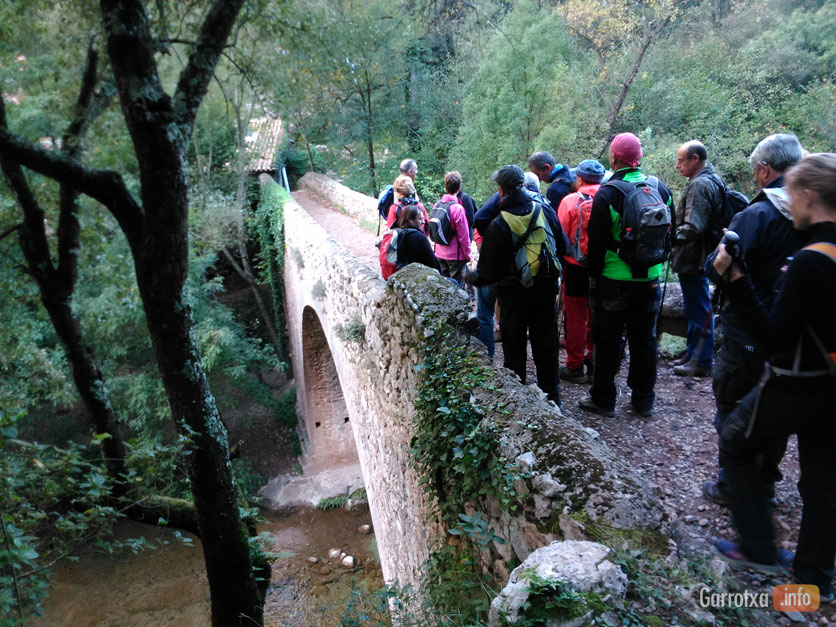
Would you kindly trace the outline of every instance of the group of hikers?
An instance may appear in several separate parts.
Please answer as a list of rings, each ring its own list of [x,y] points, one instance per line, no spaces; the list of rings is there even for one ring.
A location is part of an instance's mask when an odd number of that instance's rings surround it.
[[[479,208],[463,190],[459,172],[444,175],[444,194],[427,210],[415,192],[416,161],[405,159],[392,186],[381,193],[379,207],[388,227],[379,248],[384,279],[410,262],[428,265],[475,296],[480,338],[494,357],[494,313],[497,300],[504,365],[526,382],[527,341],[531,346],[538,386],[560,408],[559,380],[592,384],[578,405],[585,411],[614,417],[617,397],[615,378],[627,353],[631,411],[637,416],[652,417],[657,373],[657,328],[663,293],[662,278],[666,261],[679,278],[688,325],[686,351],[672,371],[679,376],[713,376],[720,466],[715,479],[702,483],[703,496],[730,509],[739,540],[715,539],[713,548],[723,559],[738,565],[772,573],[789,573],[801,583],[818,585],[821,603],[832,602],[836,535],[836,153],[807,154],[794,134],[774,134],[760,141],[748,159],[759,193],[751,200],[726,186],[708,160],[707,146],[695,139],[682,144],[676,156],[676,170],[688,181],[675,207],[673,193],[662,181],[641,171],[642,145],[636,135],[622,132],[609,143],[609,168],[590,158],[571,169],[543,150],[529,156],[526,173],[518,165],[505,165],[491,175],[497,192]],[[798,438],[803,509],[796,554],[777,548],[770,512],[788,439],[794,433]],[[559,367],[558,301],[565,318],[565,366]],[[714,307],[723,333],[715,358]],[[471,240],[479,256],[473,269]],[[708,283],[718,286],[713,304]]]

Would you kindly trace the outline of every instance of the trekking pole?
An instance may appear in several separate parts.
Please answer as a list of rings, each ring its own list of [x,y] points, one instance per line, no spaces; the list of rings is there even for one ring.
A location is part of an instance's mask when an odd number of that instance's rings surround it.
[[[662,297],[660,303],[660,308],[656,323],[657,333],[661,323],[663,306],[666,292],[667,284],[669,276],[670,264],[669,259],[666,263],[665,276],[664,284],[662,293]]]

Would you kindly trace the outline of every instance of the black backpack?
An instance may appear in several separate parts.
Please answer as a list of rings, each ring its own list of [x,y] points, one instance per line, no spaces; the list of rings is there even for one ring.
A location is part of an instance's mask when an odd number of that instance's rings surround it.
[[[407,264],[399,260],[403,255],[400,254],[401,249],[400,245],[406,238],[409,232],[413,232],[421,233],[417,229],[411,228],[395,228],[393,231],[393,235],[388,243],[388,247],[385,253],[386,260],[390,263],[396,265],[399,270]]]
[[[621,218],[620,240],[615,251],[631,268],[634,277],[646,276],[649,268],[665,261],[668,257],[671,247],[671,211],[662,198],[657,186],[659,180],[649,176],[645,181],[634,183],[618,180],[610,180],[605,184],[616,188],[624,194],[623,208]]]
[[[455,235],[455,231],[450,221],[449,210],[455,201],[442,202],[439,200],[433,206],[430,215],[430,219],[428,225],[428,233],[431,240],[438,244],[445,245],[449,245],[452,241]]]
[[[409,197],[405,198],[401,198],[396,204],[396,210],[395,219],[392,225],[392,228],[396,228],[400,220],[402,210],[405,206],[412,205],[417,205],[418,201],[416,199]]]
[[[705,239],[707,250],[712,250],[716,248],[723,236],[723,229],[727,228],[735,215],[750,205],[750,200],[746,195],[736,190],[727,188],[722,180],[714,174],[703,171],[698,176],[705,176],[719,187],[722,197],[722,203],[719,210],[711,214],[707,227]]]

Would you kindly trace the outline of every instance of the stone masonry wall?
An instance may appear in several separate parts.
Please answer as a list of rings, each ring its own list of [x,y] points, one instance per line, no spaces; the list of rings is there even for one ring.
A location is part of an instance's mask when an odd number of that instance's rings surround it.
[[[355,191],[322,174],[308,171],[299,181],[298,186],[323,199],[328,203],[340,209],[358,221],[363,220],[377,222],[377,199]]]
[[[445,321],[465,340],[473,328],[473,314],[465,295],[433,270],[413,264],[385,282],[323,231],[305,211],[292,201],[285,204],[285,282],[288,325],[301,412],[304,416],[303,316],[317,316],[335,363],[362,468],[386,580],[413,584],[438,528],[428,520],[432,510],[408,458],[415,420],[414,403],[422,374],[424,334],[438,321]],[[502,428],[501,454],[517,463],[527,476],[516,485],[520,507],[513,516],[501,511],[496,503],[473,501],[465,508],[486,514],[498,535],[510,541],[504,545],[494,544],[483,563],[498,581],[507,578],[509,559],[523,560],[535,549],[558,539],[586,539],[582,523],[584,516],[622,529],[660,528],[663,512],[642,481],[579,423],[562,415],[535,386],[523,386],[514,374],[490,361],[482,344],[473,337],[467,342],[482,367],[491,369],[490,386],[461,390],[487,421]],[[374,201],[327,179],[314,193],[330,201],[332,193],[350,215],[352,203],[368,207]],[[325,177],[308,175],[303,178],[309,190]]]

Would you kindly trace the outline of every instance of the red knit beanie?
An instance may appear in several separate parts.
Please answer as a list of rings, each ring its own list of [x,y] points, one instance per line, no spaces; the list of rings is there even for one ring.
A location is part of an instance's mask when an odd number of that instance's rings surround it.
[[[617,159],[632,167],[637,167],[642,156],[641,142],[637,136],[631,133],[622,133],[615,136],[610,147],[613,154]]]

